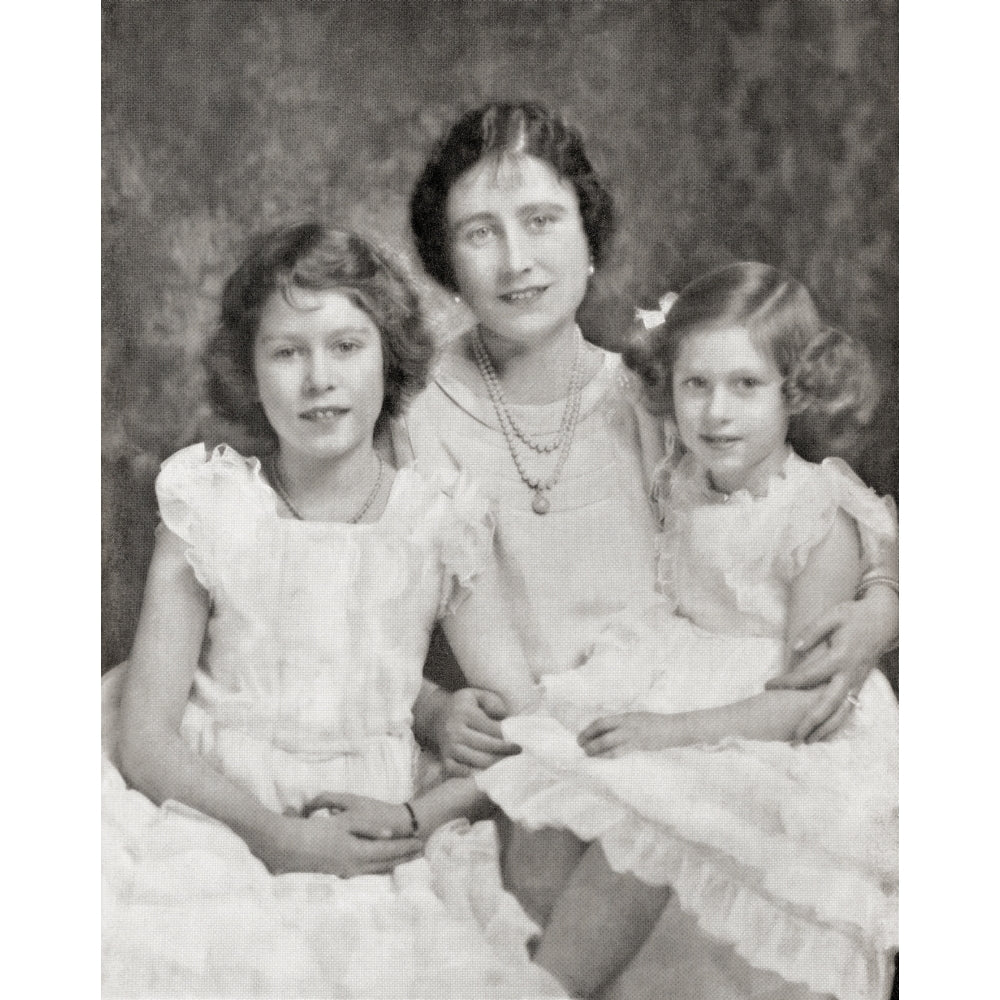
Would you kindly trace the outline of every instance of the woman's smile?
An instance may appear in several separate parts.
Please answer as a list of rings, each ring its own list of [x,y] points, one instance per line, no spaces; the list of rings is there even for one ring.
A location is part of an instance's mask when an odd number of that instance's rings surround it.
[[[497,297],[502,301],[514,305],[533,302],[539,298],[548,289],[549,285],[536,285],[516,289],[502,293]]]
[[[329,422],[350,412],[350,408],[345,406],[329,406],[325,407],[314,407],[299,414],[301,418],[308,421],[321,422]]]

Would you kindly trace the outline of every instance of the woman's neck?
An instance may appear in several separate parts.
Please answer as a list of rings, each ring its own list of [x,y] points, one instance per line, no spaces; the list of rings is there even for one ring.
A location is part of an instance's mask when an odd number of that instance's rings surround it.
[[[564,399],[568,392],[577,353],[586,350],[576,324],[572,323],[554,335],[534,343],[527,343],[503,337],[483,327],[479,327],[479,334],[502,386],[505,398],[514,405],[542,405]],[[467,357],[475,369],[475,356],[470,345],[467,350]],[[592,362],[583,366],[587,377],[593,373]]]

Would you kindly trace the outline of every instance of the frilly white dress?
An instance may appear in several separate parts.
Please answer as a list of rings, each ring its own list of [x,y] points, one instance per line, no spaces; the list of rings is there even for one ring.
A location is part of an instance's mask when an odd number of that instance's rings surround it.
[[[897,704],[882,673],[869,676],[850,720],[831,740],[809,745],[743,740],[632,754],[616,759],[587,758],[574,735],[594,717],[624,711],[682,712],[726,704],[760,693],[766,680],[780,671],[790,584],[842,509],[858,524],[869,561],[880,561],[874,549],[895,537],[894,514],[839,461],[807,464],[792,452],[762,498],[740,491],[723,503],[689,456],[659,478],[664,530],[658,541],[658,573],[663,597],[638,603],[604,632],[579,670],[542,678],[550,713],[510,718],[503,723],[504,735],[524,749],[478,776],[479,784],[511,817],[530,827],[565,827],[586,841],[600,840],[611,866],[654,884],[669,884],[708,937],[727,943],[750,965],[841,1000],[868,1000],[888,994],[897,939],[898,765]]]
[[[323,791],[350,792],[401,803],[411,797],[433,772],[422,766],[410,725],[432,623],[457,603],[490,552],[492,527],[484,504],[466,482],[457,481],[447,495],[410,468],[397,472],[383,518],[367,525],[303,522],[278,517],[279,504],[257,462],[222,445],[210,454],[197,444],[167,459],[156,482],[162,522],[187,544],[187,559],[213,601],[207,636],[182,723],[183,737],[208,761],[275,811],[298,807]],[[103,825],[103,975],[105,996],[278,997],[520,997],[561,994],[549,976],[528,961],[526,940],[536,929],[500,883],[494,824],[449,824],[430,837],[423,857],[398,867],[392,874],[344,879],[310,872],[273,876],[228,827],[175,801],[158,806],[127,785],[113,762],[121,671],[118,667],[104,682]]]

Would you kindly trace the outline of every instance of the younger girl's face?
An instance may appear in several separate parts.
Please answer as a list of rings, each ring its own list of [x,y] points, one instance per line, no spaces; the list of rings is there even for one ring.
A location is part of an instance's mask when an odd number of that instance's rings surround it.
[[[575,190],[569,182],[560,179],[548,163],[529,154],[516,154],[499,160],[485,159],[461,176],[450,190],[446,205],[452,265],[460,293],[481,324],[493,333],[528,344],[571,330],[588,284],[589,249]]]
[[[283,450],[288,449],[319,459],[336,459],[371,447],[375,424],[382,409],[384,396],[383,357],[380,331],[369,316],[340,291],[292,288],[293,307],[279,291],[271,295],[262,312],[254,347],[254,366],[260,402]]]
[[[756,494],[766,492],[768,476],[780,470],[787,453],[786,441],[789,417],[782,393],[782,378],[773,360],[752,341],[748,332],[739,326],[692,333],[682,343],[673,367],[672,384],[674,413],[682,443],[707,470],[713,487],[726,493],[745,488]]]

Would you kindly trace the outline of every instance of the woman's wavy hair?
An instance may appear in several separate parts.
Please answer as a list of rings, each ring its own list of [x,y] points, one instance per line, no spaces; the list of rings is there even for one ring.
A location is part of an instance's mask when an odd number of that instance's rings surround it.
[[[596,268],[604,261],[614,231],[615,215],[612,197],[587,157],[580,133],[543,105],[533,102],[510,103],[492,102],[465,113],[439,142],[416,183],[410,199],[410,222],[418,254],[427,272],[440,284],[451,291],[458,290],[451,262],[450,241],[446,213],[447,198],[454,183],[471,168],[486,158],[523,154],[531,155],[549,164],[560,178],[569,182],[576,193],[592,260]]]
[[[401,268],[361,236],[311,221],[274,228],[251,239],[248,251],[223,288],[217,329],[206,349],[204,360],[208,374],[208,395],[213,411],[224,419],[242,425],[253,437],[276,441],[259,400],[254,364],[254,346],[263,309],[271,295],[278,293],[294,308],[303,308],[294,298],[294,289],[340,291],[369,316],[381,334],[385,393],[378,426],[403,412],[407,402],[425,386],[435,350],[434,338],[424,323],[417,295]]]
[[[879,399],[879,387],[869,351],[861,341],[823,323],[811,296],[804,284],[769,265],[753,262],[739,262],[715,269],[687,284],[669,309],[664,324],[634,336],[624,353],[625,361],[642,378],[649,407],[658,414],[673,416],[672,371],[681,345],[692,333],[735,326],[746,329],[752,340],[772,357],[783,380],[783,393],[790,415],[789,442],[798,453],[811,460],[849,451],[872,418]]]

